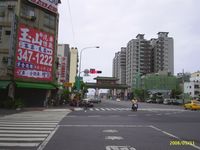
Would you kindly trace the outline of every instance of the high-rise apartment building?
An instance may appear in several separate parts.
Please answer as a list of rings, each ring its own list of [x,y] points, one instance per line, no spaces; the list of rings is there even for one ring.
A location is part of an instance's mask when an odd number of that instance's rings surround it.
[[[69,78],[69,82],[74,84],[75,83],[76,75],[77,77],[78,67],[78,52],[77,48],[73,48],[73,46],[70,51],[70,71]]]
[[[139,81],[138,75],[145,74],[152,72],[153,71],[152,58],[152,49],[149,41],[145,39],[144,38],[144,34],[138,34],[136,37],[136,39],[132,39],[132,40],[128,42],[127,46],[126,55],[126,84],[130,86],[131,88],[136,87]]]
[[[113,77],[115,77],[119,79],[117,82],[120,84],[126,84],[126,47],[122,47],[120,52],[115,53],[115,57],[113,59]]]
[[[159,32],[158,34],[158,38],[152,38],[151,40],[147,40],[144,38],[144,34],[138,34],[135,39],[130,40],[127,45],[128,46],[124,49],[124,53],[126,56],[126,63],[124,63],[125,68],[126,84],[130,86],[132,88],[130,89],[140,86],[141,82],[140,79],[141,75],[143,75],[151,73],[156,73],[162,71],[167,72],[173,74],[174,72],[174,53],[173,42],[173,38],[169,37],[168,36],[168,32]],[[120,70],[121,66],[120,59],[122,52],[117,52],[114,59],[113,60],[113,76],[118,78],[119,80],[120,78]]]
[[[156,72],[163,71],[168,72],[173,75],[174,73],[174,54],[173,39],[172,37],[168,37],[168,32],[158,32],[158,38],[156,39],[151,39],[151,43],[153,51],[154,63],[154,72]]]

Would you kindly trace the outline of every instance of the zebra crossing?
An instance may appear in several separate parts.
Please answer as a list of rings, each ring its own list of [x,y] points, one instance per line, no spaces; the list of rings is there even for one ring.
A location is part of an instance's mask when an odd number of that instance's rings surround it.
[[[177,112],[182,112],[186,110],[179,108],[181,109],[176,109],[162,108],[138,108],[139,111],[147,111],[154,112],[167,111],[172,112],[176,111]],[[90,108],[87,110],[92,111],[131,111],[131,108],[126,108],[128,107],[124,108],[114,108],[100,107],[100,108],[98,107],[96,108]],[[85,109],[77,109],[77,111],[83,110]]]
[[[89,108],[90,111],[129,111],[132,109],[128,108]]]
[[[67,115],[70,111],[68,110],[56,111],[48,110],[49,109],[42,111],[31,111],[19,113],[2,117],[0,117],[0,149],[6,149],[4,150],[11,149],[41,149],[43,145],[44,146],[43,142],[51,135],[56,128],[61,119]]]

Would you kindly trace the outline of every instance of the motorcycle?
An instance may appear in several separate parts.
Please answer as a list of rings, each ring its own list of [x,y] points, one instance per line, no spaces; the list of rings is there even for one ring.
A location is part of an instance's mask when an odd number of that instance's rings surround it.
[[[137,111],[138,107],[138,104],[132,104],[132,111]]]

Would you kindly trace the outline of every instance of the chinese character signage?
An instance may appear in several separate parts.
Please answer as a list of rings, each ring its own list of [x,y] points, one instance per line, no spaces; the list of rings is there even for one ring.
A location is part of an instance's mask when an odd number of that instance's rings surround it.
[[[34,79],[42,81],[52,81],[53,62],[54,50],[54,36],[48,33],[39,31],[39,30],[25,26],[25,25],[21,24],[19,27],[18,36],[18,42],[16,52],[15,73],[15,78],[32,79]]]
[[[61,67],[60,78],[60,82],[65,82],[66,81],[67,71],[66,73],[67,69],[66,71],[67,63],[67,57],[62,57],[61,60]]]
[[[58,9],[58,7],[57,9],[58,0],[27,0],[30,1],[30,2],[35,4],[46,9],[55,13],[57,13]]]

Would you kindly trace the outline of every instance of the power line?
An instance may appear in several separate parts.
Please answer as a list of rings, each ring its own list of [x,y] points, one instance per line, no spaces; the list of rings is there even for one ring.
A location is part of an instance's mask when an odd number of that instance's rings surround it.
[[[71,1],[67,0],[68,4],[68,8],[70,17],[71,29],[72,31],[74,44],[76,45],[76,42],[74,29],[72,17],[71,11],[70,2]]]

